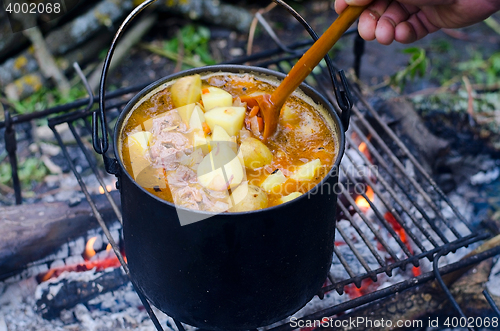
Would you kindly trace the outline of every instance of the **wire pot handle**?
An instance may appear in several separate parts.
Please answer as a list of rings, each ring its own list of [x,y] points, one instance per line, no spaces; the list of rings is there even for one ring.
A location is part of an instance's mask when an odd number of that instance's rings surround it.
[[[99,92],[99,113],[95,112],[92,115],[92,137],[94,150],[99,154],[105,155],[109,147],[108,133],[106,121],[105,104],[105,86],[111,60],[118,42],[124,31],[135,17],[139,15],[142,11],[157,0],[146,0],[136,7],[126,18],[120,26],[112,41],[104,62],[100,83]],[[346,131],[349,125],[350,111],[352,105],[352,101],[347,80],[342,70],[336,70],[329,56],[326,54],[325,59],[331,78],[334,87],[334,91],[339,107],[342,111],[341,116],[341,121]],[[285,2],[281,0],[273,0],[274,2],[288,10],[292,16],[298,20],[308,32],[315,41],[319,37],[303,17],[298,14],[294,9]]]
[[[99,92],[99,113],[95,112],[92,115],[92,133],[93,147],[96,152],[103,155],[107,152],[109,145],[105,108],[105,86],[111,60],[118,42],[124,31],[134,18],[139,15],[142,11],[157,0],[146,0],[136,7],[126,18],[121,24],[112,41],[104,62],[100,83]]]

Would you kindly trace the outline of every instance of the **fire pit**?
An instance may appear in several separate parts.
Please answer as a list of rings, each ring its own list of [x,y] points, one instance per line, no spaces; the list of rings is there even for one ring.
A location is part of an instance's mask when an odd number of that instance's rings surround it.
[[[437,268],[440,258],[468,246],[489,238],[490,234],[473,228],[460,209],[439,188],[418,160],[383,118],[355,87],[350,84],[353,95],[352,119],[346,137],[346,152],[340,168],[340,184],[338,188],[337,226],[333,261],[328,277],[316,298],[293,318],[294,323],[283,322],[267,327],[273,330],[287,330],[301,326],[300,321],[322,321],[324,317],[336,316],[346,311],[416,286],[498,254],[500,249],[488,250],[458,261],[458,257],[451,257],[443,267]],[[116,255],[111,264],[105,264],[103,268],[120,264],[127,275],[128,268],[114,229],[109,229],[94,196],[90,194],[83,175],[68,153],[68,147],[61,138],[60,127],[67,125],[102,189],[102,194],[109,203],[117,219],[121,222],[122,216],[116,198],[103,176],[103,166],[95,166],[96,156],[85,142],[89,139],[91,130],[90,116],[96,109],[93,97],[87,100],[82,100],[53,109],[49,109],[38,115],[10,117],[0,127],[7,127],[6,135],[11,135],[16,124],[34,117],[60,112],[66,113],[49,119],[49,124],[89,205],[109,243],[107,250],[113,250]],[[288,53],[279,48],[265,53],[237,59],[232,63],[247,63],[286,72],[310,41],[287,46]],[[107,125],[111,129],[131,94],[140,91],[144,86],[136,86],[107,93]],[[312,73],[310,82],[339,109],[329,73],[324,66]],[[158,331],[164,329],[154,310],[139,290],[138,296]],[[62,267],[41,273],[40,282],[66,270]],[[87,250],[86,269],[92,269],[95,265],[91,251]],[[8,152],[15,153],[15,139],[8,138]],[[189,328],[175,321],[178,329]],[[238,300],[238,293],[234,293],[234,300]]]

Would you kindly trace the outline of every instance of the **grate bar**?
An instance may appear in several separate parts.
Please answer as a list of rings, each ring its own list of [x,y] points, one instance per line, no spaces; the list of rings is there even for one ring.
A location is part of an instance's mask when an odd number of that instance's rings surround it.
[[[421,253],[416,255],[412,258],[393,263],[385,267],[381,267],[372,271],[373,274],[377,275],[382,273],[386,273],[390,277],[393,270],[397,268],[401,268],[410,263],[414,260],[419,260],[425,258],[432,260],[434,255],[436,254],[444,248],[446,248],[446,253],[457,249],[454,247],[465,247],[471,243],[479,241],[489,237],[491,237],[487,234],[483,233],[481,234],[473,234],[465,237],[452,243],[444,245],[440,247],[431,250],[425,253]],[[328,285],[323,287],[321,291],[325,293],[335,289],[336,290],[352,283],[355,281],[362,280],[372,276],[369,274],[361,274],[354,278],[342,280],[338,282],[334,285]],[[449,249],[450,246],[453,249]]]
[[[467,320],[467,318],[460,307],[442,278],[442,276],[438,267],[438,263],[444,252],[440,252],[436,254],[436,255],[433,262],[433,272],[436,280],[439,285],[452,305],[453,307],[461,317],[463,319]],[[475,328],[469,326],[467,327],[469,331],[475,331]]]
[[[334,246],[334,252],[345,269],[351,278],[354,278],[356,275],[352,270],[347,262],[341,253],[335,245]]]
[[[447,226],[453,233],[458,239],[462,237],[458,231],[450,224],[448,220],[444,217],[439,209],[428,195],[421,186],[421,185],[417,183],[415,179],[407,174],[403,165],[397,157],[392,153],[390,149],[387,145],[372,126],[368,124],[367,120],[363,117],[357,107],[353,107],[353,111],[357,116],[360,121],[368,130],[370,134],[377,142],[380,146],[386,153],[397,168],[401,171],[414,187],[417,191],[425,200],[436,214]]]
[[[384,261],[380,256],[377,251],[373,246],[368,238],[367,238],[365,233],[361,230],[359,226],[354,220],[351,214],[347,208],[345,206],[340,199],[338,199],[337,204],[342,210],[347,219],[354,228],[358,234],[367,246],[381,267],[385,267],[386,265]]]
[[[390,255],[394,261],[400,261],[396,254],[393,250],[387,243],[384,238],[382,238],[379,232],[374,227],[372,223],[361,210],[357,205],[354,200],[349,193],[344,190],[343,195],[348,201],[363,221],[368,227],[379,242]],[[369,200],[365,195],[365,199]],[[340,168],[343,170],[343,167]]]
[[[424,235],[433,245],[434,247],[438,247],[439,245],[423,226],[415,219],[413,215],[408,209],[398,196],[397,194],[382,176],[377,176],[377,181],[381,183],[395,201],[411,219],[413,223]],[[378,187],[372,181],[368,176],[364,175],[365,180],[368,182],[374,191],[382,201],[388,210],[396,217],[398,221],[403,227],[407,233],[417,245],[418,245],[422,252],[426,251],[425,247],[419,241],[411,230],[407,228],[405,222],[400,219],[399,213],[395,212],[395,209],[388,204],[387,200],[383,196]],[[361,157],[365,163],[369,162],[366,156],[357,148],[353,148],[357,153]],[[350,137],[346,135],[347,146],[352,146],[355,144]],[[346,155],[354,166],[359,170],[359,165],[354,162],[348,152]]]
[[[337,230],[340,234],[346,243],[352,251],[360,263],[366,271],[367,273],[371,273],[372,271],[365,260],[361,255],[350,238],[346,235],[344,231],[341,227],[337,227]],[[375,279],[372,278],[373,281],[376,281],[376,276]]]
[[[407,257],[411,257],[413,254],[409,250],[405,243],[403,243],[399,235],[395,231],[393,227],[389,224],[385,218],[374,204],[366,194],[366,193],[362,191],[361,196],[365,199],[380,221],[387,230],[393,237],[407,256]],[[343,172],[352,182],[356,182],[352,175],[342,167],[341,168]]]
[[[353,121],[351,124],[352,129],[357,133],[359,138],[364,142],[372,155],[376,158],[378,163],[384,168],[389,176],[393,179],[396,184],[401,190],[406,197],[410,200],[434,231],[445,244],[450,242],[438,227],[437,227],[435,223],[427,214],[419,204],[415,200],[411,195],[408,189],[404,187],[402,183],[397,179],[389,166],[381,155],[376,149],[370,141],[363,135],[361,131],[358,127]]]
[[[375,301],[425,283],[436,278],[433,272],[428,272],[417,277],[403,281],[399,283],[371,293],[339,304],[319,311],[296,320],[298,321],[311,320],[320,320],[324,317],[333,316],[346,311]],[[486,259],[500,254],[500,246],[491,249],[457,262],[445,266],[440,269],[440,274],[445,275],[460,269],[468,267]],[[289,323],[286,323],[270,329],[267,331],[289,331],[293,330]],[[448,245],[448,249],[443,247],[439,250],[452,251],[462,246],[462,244]],[[479,239],[480,240],[485,239],[488,235],[480,235],[465,242],[472,243]]]
[[[391,138],[401,149],[406,155],[412,163],[426,179],[433,188],[438,194],[448,205],[456,215],[469,229],[472,233],[472,229],[462,214],[455,207],[444,193],[416,159],[413,155],[403,143],[384,121],[380,117],[373,107],[363,98],[359,98],[360,97],[360,93],[357,89],[353,89],[358,97],[370,113],[378,122],[384,130]]]
[[[117,205],[113,198],[106,188],[103,178],[99,170],[94,163],[88,150],[84,145],[80,135],[76,131],[72,121],[67,123],[78,145],[83,152],[87,161],[101,186],[103,187],[104,193],[117,217],[120,223],[123,224],[122,214],[120,209]]]
[[[378,197],[384,206],[396,219],[406,233],[418,247],[422,253],[428,251],[425,247],[415,235],[412,230],[408,228],[408,227],[394,207],[392,207],[375,183],[371,179],[369,175],[368,177],[365,173],[362,178],[367,182]],[[391,190],[393,192],[389,192],[396,202],[402,207],[405,212],[412,220],[414,225],[416,225],[426,236],[427,237],[432,239],[434,247],[438,246],[434,239],[429,235],[425,229],[421,227],[419,223],[415,220],[411,214],[401,202],[400,199],[396,200],[397,195],[382,177],[383,176],[378,176],[377,179],[384,187],[387,191]],[[357,170],[361,172],[360,166],[354,162],[351,156],[346,152],[347,159],[348,158]],[[365,156],[363,160],[365,162],[369,160],[366,157],[358,148],[351,148],[357,152],[359,156]],[[348,137],[346,147],[352,146],[352,140]]]

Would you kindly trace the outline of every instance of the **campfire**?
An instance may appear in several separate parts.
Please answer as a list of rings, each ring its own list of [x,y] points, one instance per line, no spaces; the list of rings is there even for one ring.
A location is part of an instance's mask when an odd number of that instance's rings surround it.
[[[282,331],[294,328],[289,321],[341,321],[352,318],[376,315],[391,320],[420,320],[434,315],[459,316],[448,301],[458,302],[466,316],[487,317],[495,307],[482,296],[483,287],[493,294],[493,300],[499,304],[500,264],[487,259],[500,253],[494,237],[482,224],[475,224],[477,206],[470,203],[466,194],[480,194],[479,182],[488,184],[491,173],[470,174],[455,190],[444,193],[435,182],[436,173],[428,160],[437,157],[437,151],[450,148],[427,130],[411,107],[406,104],[373,105],[353,86],[354,106],[349,130],[346,135],[346,152],[340,167],[333,263],[322,289],[305,307],[287,319],[261,329]],[[7,244],[2,249],[12,255],[0,269],[0,327],[48,330],[60,328],[125,329],[192,330],[191,326],[181,324],[150,305],[141,292],[130,282],[126,256],[121,239],[121,212],[115,178],[104,175],[89,144],[89,117],[93,111],[92,104],[83,110],[85,100],[55,109],[48,109],[46,113],[67,112],[48,119],[48,123],[81,192],[78,200],[17,209],[9,207],[0,219],[10,225],[1,230]],[[135,86],[116,90],[109,98],[108,122],[112,124],[131,95],[143,87]],[[238,60],[243,63],[265,64],[275,70],[293,65],[293,59],[276,49],[277,58],[269,58],[265,53]],[[334,103],[337,102],[325,67],[311,74],[310,83]],[[71,145],[61,138],[64,128],[76,144]],[[317,329],[318,325],[312,327],[304,326],[303,331]],[[396,109],[405,109],[403,117]],[[465,167],[456,171],[467,172],[469,168]],[[416,126],[424,129],[415,134]],[[81,157],[75,159],[75,148]],[[446,294],[449,286],[453,295]],[[24,319],[16,325],[21,314]]]

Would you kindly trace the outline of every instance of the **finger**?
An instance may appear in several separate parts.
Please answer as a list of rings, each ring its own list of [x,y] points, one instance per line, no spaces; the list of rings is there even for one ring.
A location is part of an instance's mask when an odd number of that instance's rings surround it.
[[[334,4],[334,7],[337,14],[340,14],[348,6],[345,0],[336,0]]]
[[[390,4],[390,0],[377,0],[370,5],[361,15],[359,21],[358,30],[362,38],[366,40],[375,40],[375,31],[377,27],[377,24],[380,18]]]
[[[422,23],[419,19],[417,15],[413,15],[405,22],[403,22],[396,27],[395,34],[395,40],[401,43],[407,44],[415,42],[417,40],[421,39],[426,36],[429,32]]]
[[[382,15],[379,20],[377,26],[375,33],[376,39],[381,43],[387,45],[391,43],[395,38],[396,28],[400,23],[405,21],[410,18],[412,13],[417,12],[419,9],[413,6],[407,6],[403,5],[398,2],[392,2],[387,9]]]
[[[406,21],[407,22],[403,22],[396,26],[395,33],[395,40],[398,42],[405,44],[413,43],[414,41],[418,40],[417,35],[414,28],[410,23]]]

